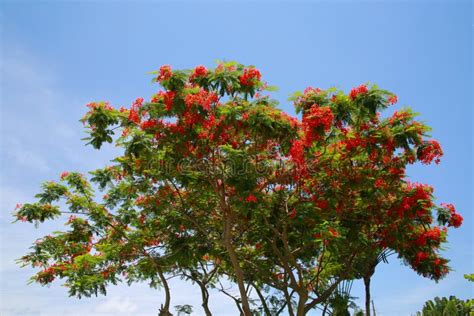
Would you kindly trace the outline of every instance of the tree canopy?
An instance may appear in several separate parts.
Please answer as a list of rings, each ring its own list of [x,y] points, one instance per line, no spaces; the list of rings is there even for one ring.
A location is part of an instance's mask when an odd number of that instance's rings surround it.
[[[32,251],[20,259],[23,264],[37,267],[40,271],[31,279],[45,285],[62,278],[71,296],[81,297],[106,293],[107,286],[119,282],[131,283],[146,281],[153,287],[163,287],[165,295],[160,311],[161,315],[170,315],[171,290],[168,285],[169,277],[182,277],[200,287],[205,314],[212,314],[208,302],[211,288],[219,290],[233,299],[239,312],[245,315],[256,313],[276,315],[284,311],[290,315],[303,315],[315,308],[327,306],[342,283],[372,275],[376,265],[387,251],[394,253],[418,274],[437,281],[449,273],[448,260],[440,255],[440,249],[446,241],[448,227],[459,227],[463,221],[452,204],[436,204],[432,186],[410,182],[405,175],[406,166],[418,162],[423,164],[438,163],[443,153],[438,142],[429,138],[429,127],[416,119],[416,114],[408,108],[397,111],[392,116],[382,117],[381,112],[397,102],[397,95],[373,85],[363,84],[346,93],[333,88],[325,90],[310,87],[290,97],[301,119],[283,113],[269,94],[274,88],[266,84],[255,67],[232,62],[220,62],[214,70],[199,66],[191,70],[173,70],[168,64],[153,72],[154,78],[163,88],[147,101],[138,97],[129,108],[115,108],[106,102],[91,102],[82,121],[88,131],[87,144],[99,149],[106,143],[114,143],[124,151],[104,168],[92,171],[89,176],[74,172],[62,172],[59,181],[44,183],[35,203],[18,205],[15,214],[18,220],[39,224],[47,220],[65,220],[67,229],[41,238],[33,244]],[[240,294],[236,296],[226,291],[223,280],[237,284]]]

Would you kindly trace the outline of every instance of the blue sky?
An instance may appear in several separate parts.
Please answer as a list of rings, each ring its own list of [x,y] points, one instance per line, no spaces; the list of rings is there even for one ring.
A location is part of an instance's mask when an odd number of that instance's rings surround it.
[[[176,68],[189,68],[199,64],[212,66],[215,59],[237,60],[242,63],[256,65],[269,83],[281,87],[273,96],[281,102],[280,107],[294,114],[292,106],[286,99],[293,92],[311,86],[326,88],[332,86],[347,90],[368,80],[398,94],[399,106],[412,106],[433,129],[432,135],[444,146],[445,156],[440,166],[413,166],[408,173],[412,180],[432,184],[439,202],[453,202],[466,221],[461,229],[449,231],[449,247],[445,252],[454,271],[438,284],[420,277],[392,257],[389,264],[379,266],[373,280],[372,292],[378,315],[409,315],[422,308],[423,302],[436,296],[455,295],[463,299],[474,297],[473,288],[462,276],[473,271],[473,218],[472,41],[472,5],[469,1],[336,2],[209,2],[187,1],[177,3],[153,1],[5,1],[1,2],[1,139],[0,218],[1,240],[1,300],[0,315],[153,315],[162,300],[162,293],[142,285],[114,287],[106,297],[86,299],[68,298],[66,289],[57,284],[47,288],[25,284],[33,271],[16,267],[13,260],[26,252],[31,242],[61,226],[48,223],[36,229],[26,224],[11,225],[11,212],[16,203],[31,201],[41,182],[56,179],[63,170],[88,171],[105,165],[117,152],[111,146],[100,152],[84,146],[80,139],[85,135],[78,120],[84,114],[89,101],[106,100],[115,106],[128,105],[138,96],[149,97],[158,89],[145,73],[167,63]],[[198,289],[179,281],[172,281],[173,304],[193,304],[197,315],[201,314]],[[211,300],[211,309],[218,315],[233,315],[233,303],[217,294]],[[353,295],[363,298],[362,283],[355,282]]]

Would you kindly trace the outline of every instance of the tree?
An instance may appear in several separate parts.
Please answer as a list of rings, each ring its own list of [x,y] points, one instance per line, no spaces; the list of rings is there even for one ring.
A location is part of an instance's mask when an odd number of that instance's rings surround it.
[[[421,312],[417,312],[416,316],[417,315],[422,316],[437,316],[460,315],[471,315],[474,311],[474,300],[470,299],[465,301],[459,299],[454,296],[450,296],[449,298],[444,297],[442,298],[437,297],[436,296],[434,300],[430,300],[425,303]]]
[[[115,158],[112,165],[91,172],[90,178],[75,172],[62,172],[59,182],[45,183],[36,203],[19,205],[16,214],[17,219],[38,224],[46,220],[63,219],[63,214],[72,214],[66,222],[70,230],[54,233],[35,242],[32,252],[21,258],[21,263],[42,269],[31,279],[42,284],[52,283],[55,278],[64,279],[70,294],[81,297],[106,293],[106,286],[122,281],[129,283],[148,281],[152,287],[163,287],[165,296],[159,315],[170,315],[171,290],[167,284],[170,277],[182,277],[200,286],[205,313],[212,314],[208,305],[209,289],[217,289],[231,297],[242,314],[251,316],[253,305],[268,315],[281,313],[285,309],[291,315],[303,315],[320,305],[327,305],[340,283],[373,273],[379,255],[390,249],[422,276],[438,280],[448,273],[448,260],[439,256],[440,246],[446,242],[447,228],[432,225],[435,210],[439,226],[461,226],[462,218],[451,204],[435,205],[431,186],[408,182],[404,171],[407,164],[438,162],[443,153],[437,141],[426,139],[429,127],[415,120],[415,114],[408,108],[382,120],[379,112],[398,101],[395,95],[376,86],[361,85],[346,94],[335,89],[309,88],[291,97],[301,120],[282,112],[266,92],[274,89],[261,80],[261,73],[254,67],[230,62],[220,63],[214,70],[199,66],[192,70],[174,71],[167,65],[152,73],[163,88],[147,102],[139,98],[128,108],[116,109],[106,102],[91,102],[82,120],[88,131],[87,143],[98,149],[105,143],[113,142],[123,149],[123,154]],[[240,296],[230,294],[220,280],[227,280],[237,285]],[[102,199],[96,196],[96,191],[106,191]]]

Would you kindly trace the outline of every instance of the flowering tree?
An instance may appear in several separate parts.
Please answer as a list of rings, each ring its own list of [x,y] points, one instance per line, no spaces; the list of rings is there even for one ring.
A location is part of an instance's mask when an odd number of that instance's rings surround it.
[[[159,314],[169,316],[171,296],[168,278],[178,276],[199,285],[205,315],[212,315],[208,302],[211,288],[216,288],[232,298],[244,316],[259,311],[267,315],[276,315],[286,310],[289,315],[302,315],[328,301],[341,282],[372,275],[381,253],[392,251],[423,277],[439,280],[448,273],[447,259],[440,257],[439,249],[446,240],[447,226],[460,227],[462,218],[451,204],[435,205],[431,186],[407,181],[404,167],[418,161],[424,164],[438,162],[443,153],[438,142],[426,138],[429,127],[415,120],[415,114],[409,109],[396,112],[393,116],[382,119],[379,112],[398,101],[396,95],[375,86],[360,85],[348,94],[334,89],[309,88],[291,98],[302,120],[292,117],[281,111],[265,92],[273,89],[262,81],[260,72],[255,67],[232,63],[221,63],[211,71],[200,65],[191,71],[173,71],[170,66],[162,66],[154,79],[164,88],[146,102],[140,97],[128,108],[115,109],[106,102],[88,103],[89,110],[82,119],[89,133],[88,143],[99,150],[104,143],[114,142],[123,149],[123,154],[113,160],[113,165],[90,172],[90,178],[75,172],[62,172],[59,182],[45,183],[36,203],[17,206],[16,219],[35,223],[64,218],[62,214],[72,214],[66,222],[70,229],[36,240],[32,252],[21,258],[22,264],[41,268],[32,280],[47,285],[57,278],[64,280],[70,294],[79,297],[106,292],[107,285],[123,281],[128,283],[148,281],[152,287],[162,286],[166,295]],[[221,279],[237,284],[239,296],[232,295],[222,284]],[[96,191],[106,191],[102,198],[96,196]]]

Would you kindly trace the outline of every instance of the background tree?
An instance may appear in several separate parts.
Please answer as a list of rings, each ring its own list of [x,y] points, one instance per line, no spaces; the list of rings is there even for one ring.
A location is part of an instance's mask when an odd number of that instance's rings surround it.
[[[416,316],[433,316],[456,315],[471,315],[474,311],[474,300],[470,299],[465,301],[459,299],[453,296],[448,297],[450,298],[442,297],[444,298],[435,297],[434,300],[430,300],[425,303],[421,312],[417,312]]]
[[[448,260],[439,256],[439,248],[446,240],[446,227],[433,226],[433,211],[437,212],[438,225],[459,227],[463,219],[450,204],[435,205],[432,187],[407,181],[404,167],[417,161],[424,163],[438,162],[443,153],[437,141],[426,139],[429,127],[415,120],[415,114],[408,109],[397,112],[391,117],[382,118],[378,112],[397,102],[396,95],[375,86],[362,85],[351,90],[349,94],[333,89],[309,88],[291,97],[302,119],[293,118],[275,107],[277,103],[264,93],[272,88],[262,81],[260,72],[254,67],[230,62],[209,70],[203,66],[184,71],[173,71],[170,66],[162,66],[154,75],[163,88],[147,102],[139,98],[128,108],[115,109],[106,102],[92,102],[82,120],[89,132],[88,143],[98,149],[107,141],[123,148],[123,154],[112,160],[112,165],[91,172],[90,180],[76,172],[62,172],[60,182],[45,182],[37,203],[19,205],[15,215],[19,220],[37,223],[73,214],[66,223],[70,230],[55,233],[36,241],[31,252],[20,259],[25,264],[41,268],[33,280],[45,285],[57,278],[64,279],[71,295],[82,296],[105,294],[107,285],[123,281],[128,283],[148,281],[150,286],[164,288],[165,298],[160,310],[161,315],[170,315],[171,291],[167,283],[170,277],[181,277],[197,284],[201,290],[204,312],[209,315],[209,289],[216,287],[233,298],[240,313],[250,315],[256,302],[250,293],[255,292],[265,314],[279,313],[284,309],[291,315],[302,315],[328,301],[340,283],[360,277],[381,253],[390,249],[422,276],[438,280],[448,273]],[[230,281],[238,286],[239,296],[229,294],[220,280]],[[106,191],[101,199],[95,195],[96,191]]]

